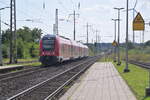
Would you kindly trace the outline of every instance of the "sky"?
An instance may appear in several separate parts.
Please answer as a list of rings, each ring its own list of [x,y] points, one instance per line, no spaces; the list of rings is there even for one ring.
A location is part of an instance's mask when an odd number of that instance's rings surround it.
[[[17,29],[24,27],[22,26],[27,26],[31,28],[41,28],[43,33],[46,34],[53,34],[53,25],[55,22],[55,9],[57,8],[59,11],[59,19],[65,19],[59,21],[59,35],[60,35],[73,39],[73,16],[68,17],[70,16],[68,15],[73,14],[74,9],[79,16],[76,16],[76,40],[79,41],[86,42],[86,23],[89,23],[90,27],[89,28],[89,42],[93,42],[97,39],[95,39],[96,35],[96,30],[99,32],[97,33],[100,37],[100,42],[107,42],[111,43],[114,39],[114,23],[111,19],[117,18],[118,14],[117,10],[113,9],[115,7],[122,7],[126,9],[126,0],[16,0],[17,22]],[[150,0],[137,0],[138,1],[135,9],[139,12],[140,12],[144,19],[147,24],[150,20],[150,15],[149,11],[150,7]],[[126,14],[125,10],[122,10],[120,14],[121,14],[120,31],[120,42],[125,42],[126,30]],[[9,9],[4,9],[6,10],[1,11],[2,21],[7,23],[9,24],[10,17],[10,13]],[[133,41],[132,40],[132,28],[133,14],[132,16],[133,11],[129,11],[129,40]],[[146,25],[144,37],[144,41],[150,40],[150,26]],[[10,2],[10,0],[0,0],[0,7],[5,7],[9,6]],[[139,42],[141,42],[141,36],[142,32],[138,31],[139,32],[135,32],[136,38],[135,36],[135,41],[139,43]],[[130,0],[129,1],[129,8],[133,8],[134,5],[136,0]],[[3,24],[2,25],[2,30],[9,28],[9,27]],[[27,19],[31,19],[34,21],[32,22],[23,21]],[[80,9],[78,6],[79,2],[80,4]]]

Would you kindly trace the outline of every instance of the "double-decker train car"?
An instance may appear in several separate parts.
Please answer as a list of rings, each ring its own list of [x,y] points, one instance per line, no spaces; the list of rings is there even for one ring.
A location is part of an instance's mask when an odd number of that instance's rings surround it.
[[[40,41],[40,59],[39,59],[42,64],[44,65],[48,65],[53,64],[58,62],[62,62],[68,60],[80,58],[87,57],[88,55],[88,47],[79,42],[73,41],[67,38],[61,36],[55,35],[45,35],[45,37],[44,35]]]

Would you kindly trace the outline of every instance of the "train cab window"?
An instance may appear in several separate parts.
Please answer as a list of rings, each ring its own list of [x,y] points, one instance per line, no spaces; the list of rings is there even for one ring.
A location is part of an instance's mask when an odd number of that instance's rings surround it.
[[[53,51],[55,46],[55,39],[53,38],[49,39],[44,39],[42,40],[43,48],[44,50],[49,51]]]

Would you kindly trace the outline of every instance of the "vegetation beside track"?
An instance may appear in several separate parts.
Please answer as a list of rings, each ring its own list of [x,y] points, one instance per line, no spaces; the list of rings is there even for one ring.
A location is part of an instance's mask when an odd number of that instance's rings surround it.
[[[129,55],[128,55],[130,60],[134,60],[142,62],[148,62],[149,64],[150,60],[150,48],[148,47],[143,48],[145,49],[140,48],[136,48],[132,49],[129,50]],[[125,51],[123,48],[121,51],[121,58],[124,59],[125,57]]]
[[[32,62],[34,63],[30,63],[18,64],[8,64],[11,65],[18,65],[29,66],[29,67],[32,66],[40,66],[42,64],[39,62]],[[6,66],[7,66],[7,65],[6,64]]]
[[[142,62],[148,62],[149,64],[150,60],[150,41],[148,41],[143,44],[139,44],[133,45],[130,41],[129,44],[129,48],[128,55],[130,60],[134,60]],[[120,48],[120,50],[121,58],[124,59],[125,57],[125,44],[122,44]]]
[[[17,59],[19,63],[20,62],[25,62],[38,60],[38,58],[29,58],[27,59]],[[9,59],[8,58],[4,58],[6,59],[3,59],[3,63],[9,63]]]
[[[31,66],[38,66],[42,64],[39,62],[35,62],[33,63],[24,64],[24,65]]]
[[[42,32],[42,30],[37,28],[34,28],[32,29],[28,27],[23,26],[25,27],[21,28],[20,28],[16,30],[17,40],[17,57],[20,59],[25,59],[37,57],[39,56],[39,40],[41,36]],[[10,45],[10,35],[11,37],[10,30],[8,29],[4,31],[2,31],[2,44],[3,42],[2,48],[3,58],[9,58],[9,54],[11,53],[9,49]]]
[[[123,61],[121,66],[117,66],[115,62],[114,64],[115,66],[118,71],[123,78],[126,82],[137,98],[139,100],[150,100],[150,97],[145,97],[145,90],[147,86],[148,88],[149,79],[148,75],[148,71],[145,69],[139,67],[135,65],[129,64],[129,66],[130,72],[126,73],[123,72],[123,71],[125,67],[125,63]]]
[[[31,61],[36,61],[37,60],[38,61],[38,58],[31,58],[29,59],[18,59],[18,62],[26,62],[24,63],[19,63],[13,64],[9,64],[9,59],[4,59],[4,63],[3,61],[4,65],[4,66],[11,65],[17,65],[30,66],[38,66],[42,64],[40,62],[33,62]]]

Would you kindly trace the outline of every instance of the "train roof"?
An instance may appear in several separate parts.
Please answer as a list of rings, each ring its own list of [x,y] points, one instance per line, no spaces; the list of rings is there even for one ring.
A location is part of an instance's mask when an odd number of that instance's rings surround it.
[[[58,36],[65,39],[70,40],[70,39],[63,36]]]
[[[52,34],[48,34],[46,36],[45,34],[42,38],[42,39],[53,38],[51,37],[55,38],[57,36]]]
[[[46,34],[48,35],[45,35],[41,38],[43,39],[47,39],[48,38],[55,37],[53,38],[57,37],[71,41],[74,45],[78,46],[79,44],[79,46],[85,48],[89,48],[87,46],[80,42],[75,41],[70,39],[63,36],[61,36],[53,34]]]
[[[42,38],[55,37],[60,37],[64,39],[70,40],[70,39],[63,36],[52,34],[47,34],[42,37]]]
[[[68,38],[62,37],[64,36],[58,36],[65,39],[70,40],[73,45],[82,47],[83,48],[87,48],[89,47],[80,42],[72,40]]]

